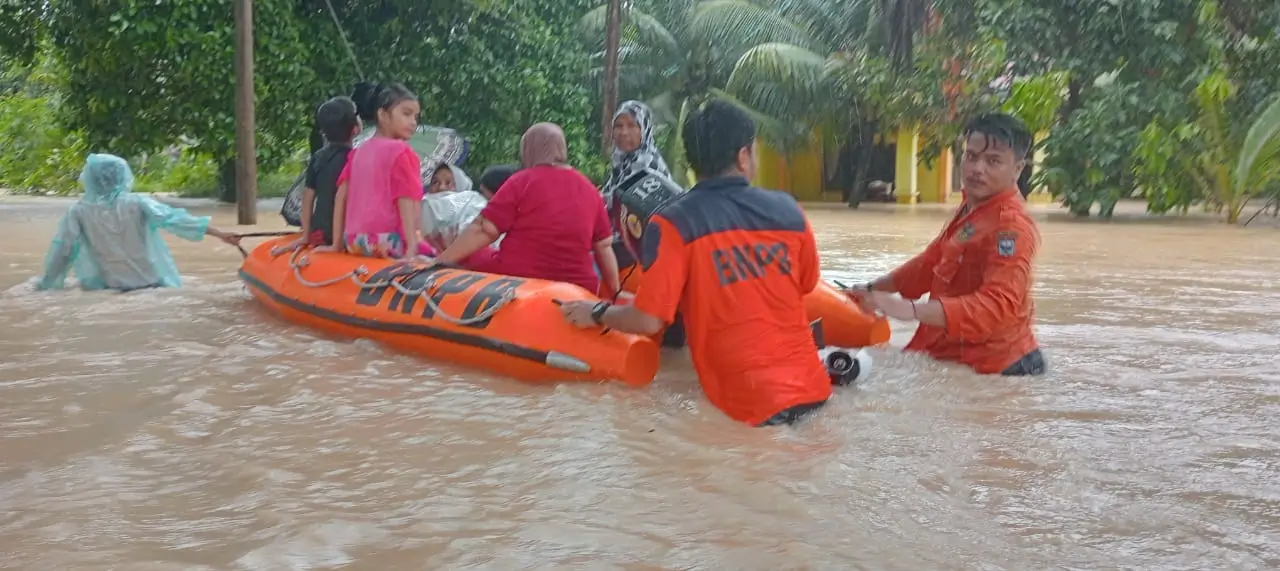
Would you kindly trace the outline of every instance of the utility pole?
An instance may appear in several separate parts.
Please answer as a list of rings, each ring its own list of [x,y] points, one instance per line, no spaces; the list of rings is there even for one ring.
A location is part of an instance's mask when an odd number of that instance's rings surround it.
[[[613,151],[612,130],[613,115],[618,103],[617,98],[621,17],[621,0],[609,0],[607,11],[605,50],[602,121],[602,143],[604,155],[608,155]]]
[[[255,143],[255,111],[254,92],[252,0],[234,0],[235,37],[235,73],[236,77],[235,108],[236,127],[235,131],[236,177],[238,225],[256,225],[257,203],[257,169]]]

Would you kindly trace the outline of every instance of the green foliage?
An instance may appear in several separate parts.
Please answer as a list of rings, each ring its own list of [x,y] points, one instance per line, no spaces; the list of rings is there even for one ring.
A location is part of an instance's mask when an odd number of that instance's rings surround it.
[[[620,98],[645,100],[655,108],[665,155],[679,173],[684,156],[672,126],[712,95],[734,99],[748,107],[772,145],[786,151],[810,145],[816,130],[836,143],[869,146],[869,134],[918,124],[933,143],[950,140],[967,117],[999,107],[1024,119],[1035,132],[1049,131],[1046,162],[1037,176],[1078,215],[1098,204],[1106,217],[1118,199],[1141,187],[1154,213],[1186,209],[1197,202],[1221,204],[1231,218],[1249,197],[1278,193],[1275,94],[1279,93],[1280,5],[1272,0],[952,0],[637,0],[623,3]],[[324,98],[350,92],[356,80],[403,82],[421,95],[424,122],[458,128],[474,143],[468,169],[516,160],[520,135],[532,122],[553,121],[564,126],[575,165],[598,181],[608,172],[599,149],[599,99],[605,10],[601,0],[472,0],[453,2],[335,0],[334,7],[362,74],[358,72],[323,0],[258,0],[255,4],[258,143],[265,195],[293,180],[309,131],[310,114]],[[234,151],[232,0],[5,0],[0,5],[0,135],[12,151],[0,159],[0,184],[21,189],[72,190],[84,153],[95,150],[135,157],[141,187],[207,194],[217,187],[217,169]],[[1007,72],[1010,61],[1018,74],[1006,95],[991,82]],[[923,150],[926,160],[942,148],[935,144]]]
[[[1063,103],[1069,76],[1063,72],[1052,72],[1015,79],[1009,96],[1002,106],[1002,110],[1021,119],[1034,134],[1049,130],[1056,122],[1060,108]]]
[[[92,146],[128,156],[159,149],[185,136],[195,139],[198,150],[219,159],[232,156],[234,140],[234,35],[231,0],[189,0],[182,2],[156,2],[140,0],[54,0],[48,3],[48,37],[58,58],[66,70],[68,91],[76,96],[66,98],[63,107],[69,123],[82,127]],[[299,123],[311,106],[298,95],[312,89],[316,77],[304,64],[308,50],[302,39],[303,28],[293,14],[294,2],[283,0],[259,0],[255,2],[255,72],[261,80],[256,83],[258,144],[260,168],[270,170],[291,153],[300,132]]]
[[[1280,99],[1276,99],[1251,124],[1236,126],[1227,119],[1228,104],[1235,97],[1235,89],[1223,72],[1219,71],[1208,76],[1196,89],[1193,97],[1197,111],[1191,119],[1168,127],[1158,119],[1153,121],[1143,133],[1142,143],[1135,152],[1135,173],[1147,190],[1151,209],[1157,213],[1177,208],[1185,213],[1194,202],[1201,201],[1224,210],[1229,223],[1237,223],[1250,197],[1267,194],[1280,178]]]
[[[41,96],[30,96],[20,92],[0,96],[0,141],[4,141],[4,151],[0,153],[0,188],[21,192],[45,191],[72,192],[78,185],[77,179],[88,148],[84,138],[79,132],[64,130],[55,118],[56,100]]]
[[[1077,216],[1088,216],[1094,204],[1100,204],[1100,217],[1109,218],[1119,200],[1132,194],[1135,185],[1131,167],[1132,150],[1137,146],[1144,118],[1142,110],[1143,102],[1135,85],[1115,83],[1098,89],[1082,108],[1071,115],[1070,121],[1054,127],[1044,144],[1046,149],[1046,158],[1041,170],[1037,171],[1035,184],[1044,183],[1055,197],[1060,198],[1068,209]]]
[[[849,204],[857,205],[872,152],[871,132],[889,133],[901,127],[919,127],[928,134],[922,154],[925,161],[934,159],[958,134],[965,117],[996,108],[1000,101],[989,85],[1005,70],[1004,42],[988,34],[921,32],[933,13],[931,6],[913,0],[844,2],[836,0],[780,0],[776,3],[781,13],[812,33],[813,40],[804,46],[779,42],[760,44],[744,53],[736,65],[726,89],[764,117],[762,132],[771,144],[785,151],[808,145],[814,129],[821,129],[836,145],[857,144],[861,150]]]
[[[619,58],[619,100],[636,99],[645,101],[653,108],[664,155],[677,178],[688,168],[679,136],[669,136],[690,112],[714,95],[724,95],[721,89],[727,82],[736,60],[750,48],[763,42],[784,41],[806,44],[810,41],[805,31],[761,5],[745,0],[645,0],[626,8],[623,13]],[[586,78],[596,94],[602,91],[604,42],[607,5],[600,5],[584,14],[578,23],[579,35],[592,52],[592,67]],[[599,133],[601,127],[594,122],[589,124]]]

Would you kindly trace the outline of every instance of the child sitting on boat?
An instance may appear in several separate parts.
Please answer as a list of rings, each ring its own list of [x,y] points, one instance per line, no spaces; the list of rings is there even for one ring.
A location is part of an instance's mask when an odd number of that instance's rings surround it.
[[[326,246],[334,244],[333,223],[339,176],[346,167],[354,138],[360,132],[361,124],[355,103],[350,97],[341,96],[330,99],[317,109],[315,122],[324,139],[324,146],[311,156],[305,174],[305,188],[301,201],[301,219],[302,237],[286,248],[291,249],[305,245]]]
[[[437,166],[433,169],[427,194],[436,194],[457,191],[472,191],[472,181],[461,168],[440,159],[434,159]]]
[[[90,154],[79,178],[85,193],[70,209],[61,221],[46,258],[44,272],[37,284],[37,290],[62,289],[70,270],[74,268],[81,289],[127,291],[159,287],[180,287],[180,277],[172,255],[157,230],[164,229],[186,240],[199,241],[208,234],[236,246],[240,238],[210,226],[210,217],[193,217],[186,210],[165,205],[149,197],[131,194],[134,179],[131,169],[124,159],[110,154]]]
[[[435,252],[419,235],[420,208],[424,193],[420,159],[407,142],[415,133],[420,106],[416,95],[400,84],[391,84],[383,88],[377,98],[376,135],[352,151],[346,166],[339,176],[333,223],[334,244],[316,251],[344,251],[367,257],[386,257],[409,260],[419,255],[431,255]]]
[[[429,191],[424,198],[422,208],[422,230],[424,239],[437,251],[442,251],[452,243],[467,225],[471,223],[480,213],[487,203],[486,199],[479,193],[471,189],[472,183],[469,177],[459,167],[443,162],[434,168]]]

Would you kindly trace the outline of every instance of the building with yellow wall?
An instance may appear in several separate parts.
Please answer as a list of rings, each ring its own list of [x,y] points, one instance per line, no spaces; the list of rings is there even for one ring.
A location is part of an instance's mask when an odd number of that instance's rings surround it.
[[[959,196],[955,170],[955,156],[950,148],[943,149],[941,155],[927,162],[921,158],[921,149],[929,143],[916,129],[904,128],[889,135],[884,143],[894,145],[894,194],[899,204],[942,203],[958,200]],[[835,169],[838,153],[832,153],[820,136],[815,138],[815,142],[808,148],[788,153],[779,152],[762,139],[757,142],[758,171],[754,184],[788,192],[803,202],[842,202],[843,188],[827,188],[825,172],[829,169]],[[1032,202],[1049,202],[1051,198],[1044,188],[1036,188],[1027,199]],[[1034,159],[1035,163],[1042,163],[1044,158],[1043,150],[1037,150]],[[1041,139],[1047,134],[1042,133],[1036,138]]]

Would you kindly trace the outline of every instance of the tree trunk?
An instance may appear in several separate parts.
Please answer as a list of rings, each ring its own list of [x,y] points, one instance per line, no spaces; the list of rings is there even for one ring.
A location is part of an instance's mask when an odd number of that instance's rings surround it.
[[[602,111],[602,142],[603,152],[607,157],[613,151],[612,131],[613,114],[616,110],[618,97],[617,90],[618,85],[621,14],[621,0],[609,0],[607,15],[605,47],[604,77]]]
[[[875,150],[875,137],[874,124],[860,121],[858,136],[858,156],[854,172],[852,187],[849,193],[849,207],[855,209],[859,207],[866,194],[870,166]]]
[[[233,157],[222,162],[220,169],[220,185],[219,200],[225,203],[232,204],[236,202],[237,195],[236,176],[236,161]]]
[[[234,68],[236,80],[235,99],[235,143],[237,159],[236,182],[237,223],[241,225],[256,225],[257,213],[257,153],[255,149],[254,59],[253,8],[252,0],[235,0],[234,9],[235,33]]]

